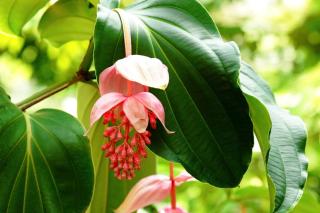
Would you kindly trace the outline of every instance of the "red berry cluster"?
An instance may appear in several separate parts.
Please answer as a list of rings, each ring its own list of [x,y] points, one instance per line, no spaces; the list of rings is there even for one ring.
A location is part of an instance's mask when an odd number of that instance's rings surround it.
[[[104,136],[108,139],[106,143],[102,145],[102,150],[105,151],[105,157],[109,158],[110,162],[110,168],[113,169],[114,173],[117,178],[122,180],[125,179],[131,180],[135,175],[135,170],[139,170],[140,166],[141,158],[147,158],[146,145],[151,144],[150,138],[151,134],[148,130],[142,133],[137,133],[124,113],[121,106],[118,106],[109,111],[104,114],[104,119],[103,123],[108,126],[104,132]],[[152,128],[156,128],[156,116],[151,111],[147,114],[149,115],[150,123]]]

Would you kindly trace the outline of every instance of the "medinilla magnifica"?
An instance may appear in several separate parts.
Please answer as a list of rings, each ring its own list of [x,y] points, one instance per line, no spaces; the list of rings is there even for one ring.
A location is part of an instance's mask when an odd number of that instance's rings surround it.
[[[138,55],[131,55],[118,61],[110,67],[105,69],[100,75],[99,80],[99,88],[101,96],[94,105],[92,110],[90,119],[91,125],[103,116],[103,123],[107,126],[104,132],[107,142],[101,147],[105,152],[105,156],[110,159],[110,168],[114,170],[115,176],[121,179],[132,179],[134,176],[134,171],[140,168],[140,161],[147,156],[146,145],[151,143],[150,138],[151,134],[147,129],[149,124],[154,129],[156,129],[156,118],[160,121],[168,133],[173,133],[165,127],[165,114],[164,109],[161,103],[153,94],[149,92],[149,87],[158,88],[163,90],[167,87],[169,80],[168,68],[159,59]]]

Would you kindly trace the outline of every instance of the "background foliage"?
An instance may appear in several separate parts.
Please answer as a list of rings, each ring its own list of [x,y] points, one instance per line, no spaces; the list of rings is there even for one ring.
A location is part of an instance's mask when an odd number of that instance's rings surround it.
[[[309,137],[306,150],[309,161],[309,175],[305,192],[294,212],[320,212],[320,206],[320,147],[319,141],[320,121],[320,84],[320,65],[319,61],[320,41],[320,1],[314,0],[201,0],[210,12],[219,28],[223,38],[227,40],[234,40],[240,47],[243,59],[250,63],[269,83],[275,93],[277,101],[280,105],[294,114],[301,116],[306,123]],[[23,33],[26,38],[24,39],[0,35],[0,85],[11,95],[14,102],[18,101],[37,90],[55,82],[59,82],[68,78],[77,69],[88,42],[71,42],[58,48],[49,45],[44,41],[40,41],[39,36],[33,28],[26,26]],[[268,212],[269,201],[262,157],[257,148],[249,170],[239,188],[227,190],[215,188],[206,184],[196,183],[187,183],[178,189],[178,204],[192,212],[237,212],[241,211],[254,212]],[[66,91],[33,107],[33,111],[44,106],[54,106],[76,115],[75,88],[71,88]],[[158,169],[159,173],[168,173],[167,164],[164,160],[158,159],[160,163]],[[32,21],[37,22],[37,15]],[[123,1],[124,5],[131,1]]]

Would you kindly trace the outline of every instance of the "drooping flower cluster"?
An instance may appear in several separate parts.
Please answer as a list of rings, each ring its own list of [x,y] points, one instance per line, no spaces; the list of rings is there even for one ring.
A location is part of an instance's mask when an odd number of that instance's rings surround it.
[[[99,77],[99,88],[101,96],[95,104],[92,110],[90,119],[91,125],[103,116],[103,122],[106,126],[104,133],[107,142],[102,146],[102,150],[105,151],[105,156],[109,158],[110,162],[110,168],[114,170],[115,176],[119,179],[132,179],[135,175],[134,171],[140,168],[140,163],[141,159],[147,157],[146,145],[151,143],[150,138],[151,134],[147,129],[149,123],[152,128],[156,129],[156,118],[160,121],[168,133],[172,133],[164,126],[165,119],[165,115],[163,107],[161,103],[152,93],[148,92],[149,87],[164,89],[168,86],[169,79],[167,67],[157,59],[139,55],[132,55],[120,60],[119,60],[112,66],[104,70]]]

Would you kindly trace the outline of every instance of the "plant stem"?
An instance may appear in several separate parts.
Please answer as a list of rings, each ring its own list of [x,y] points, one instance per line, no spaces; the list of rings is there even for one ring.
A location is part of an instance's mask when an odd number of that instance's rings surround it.
[[[125,55],[127,57],[131,55],[132,55],[132,50],[131,33],[130,26],[128,22],[128,19],[125,12],[122,9],[118,8],[117,8],[113,10],[116,12],[117,12],[120,18],[122,24],[122,28],[124,37]]]
[[[170,162],[170,172],[171,188],[171,209],[176,209],[176,191],[175,187],[174,172],[174,166],[173,162]]]
[[[91,38],[86,53],[83,59],[77,72],[76,72],[74,77],[69,80],[57,84],[45,89],[18,103],[17,106],[23,111],[49,97],[59,92],[80,81],[87,81],[91,80],[95,78],[94,73],[92,76],[92,72],[89,72],[90,67],[92,63],[93,57],[93,43]]]

